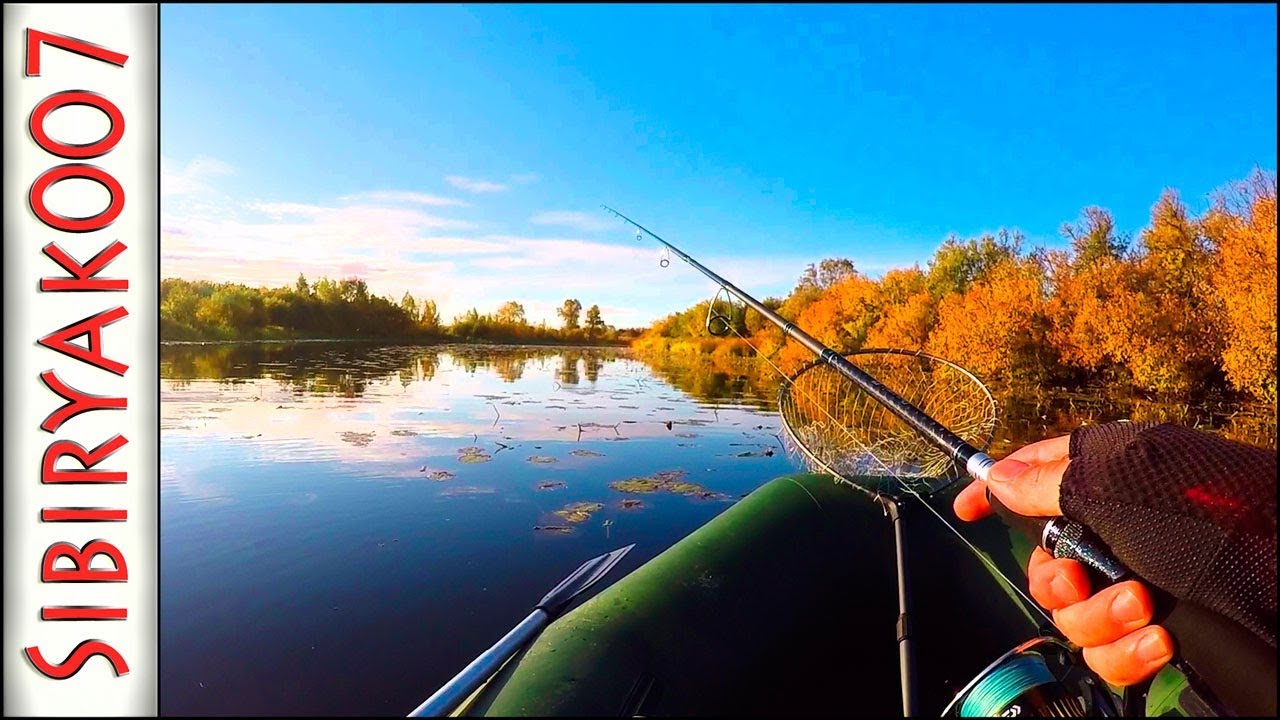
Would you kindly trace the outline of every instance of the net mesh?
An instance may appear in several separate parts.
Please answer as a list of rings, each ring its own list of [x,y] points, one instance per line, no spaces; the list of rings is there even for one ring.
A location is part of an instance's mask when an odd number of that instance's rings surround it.
[[[779,409],[784,429],[793,448],[812,469],[831,474],[862,489],[878,493],[891,493],[903,482],[916,492],[933,492],[951,483],[964,471],[948,456],[847,378],[823,362],[813,362],[789,377],[780,389]],[[978,449],[985,449],[994,434],[997,418],[995,402],[986,387],[968,371],[948,361],[922,353],[887,349],[861,351],[847,355],[847,359]]]

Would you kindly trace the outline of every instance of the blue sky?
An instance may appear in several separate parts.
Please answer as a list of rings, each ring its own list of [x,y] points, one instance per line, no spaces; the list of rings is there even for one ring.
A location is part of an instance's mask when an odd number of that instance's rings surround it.
[[[162,5],[162,274],[275,285],[297,275],[361,276],[380,294],[435,297],[447,318],[471,306],[490,311],[509,298],[523,301],[532,320],[547,318],[565,296],[600,305],[611,324],[638,326],[708,296],[710,284],[681,263],[658,267],[659,250],[596,209],[603,202],[629,213],[746,289],[761,295],[786,293],[807,262],[842,255],[870,274],[925,261],[948,233],[972,236],[1002,227],[1018,228],[1037,244],[1060,246],[1058,228],[1093,203],[1112,209],[1122,230],[1138,230],[1163,187],[1177,187],[1193,208],[1203,208],[1211,191],[1258,168],[1276,169],[1276,9],[1272,6],[348,6]]]

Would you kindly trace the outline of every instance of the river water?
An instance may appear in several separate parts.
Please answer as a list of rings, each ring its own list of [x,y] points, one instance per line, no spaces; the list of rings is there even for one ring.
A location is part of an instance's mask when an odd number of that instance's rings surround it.
[[[755,488],[800,466],[783,448],[774,398],[776,383],[702,363],[643,362],[621,349],[452,346],[396,347],[346,343],[302,343],[291,345],[172,345],[162,348],[161,417],[161,711],[166,714],[404,715],[518,621],[547,590],[586,559],[629,543],[637,545],[610,577],[616,579],[673,544]],[[1275,423],[1246,413],[1101,402],[1095,397],[1065,396],[1049,400],[1005,399],[993,454],[1087,423],[1134,415],[1204,424],[1275,447]],[[627,494],[610,484],[641,476],[659,491]]]

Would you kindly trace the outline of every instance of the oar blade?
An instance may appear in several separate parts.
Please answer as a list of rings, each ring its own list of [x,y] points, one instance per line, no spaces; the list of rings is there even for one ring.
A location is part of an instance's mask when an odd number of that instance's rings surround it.
[[[542,609],[553,617],[559,614],[572,600],[592,586],[609,572],[635,545],[631,544],[587,561],[554,588],[538,603],[537,608]]]

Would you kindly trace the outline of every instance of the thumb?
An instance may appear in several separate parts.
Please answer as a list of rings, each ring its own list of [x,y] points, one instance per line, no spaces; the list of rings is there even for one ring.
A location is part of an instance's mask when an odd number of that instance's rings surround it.
[[[1062,458],[1051,462],[1030,464],[1014,459],[1007,459],[997,462],[990,470],[987,485],[990,493],[1013,512],[1027,516],[1058,516],[1062,514],[1060,503],[1060,487],[1065,470],[1070,462],[1070,458]]]

